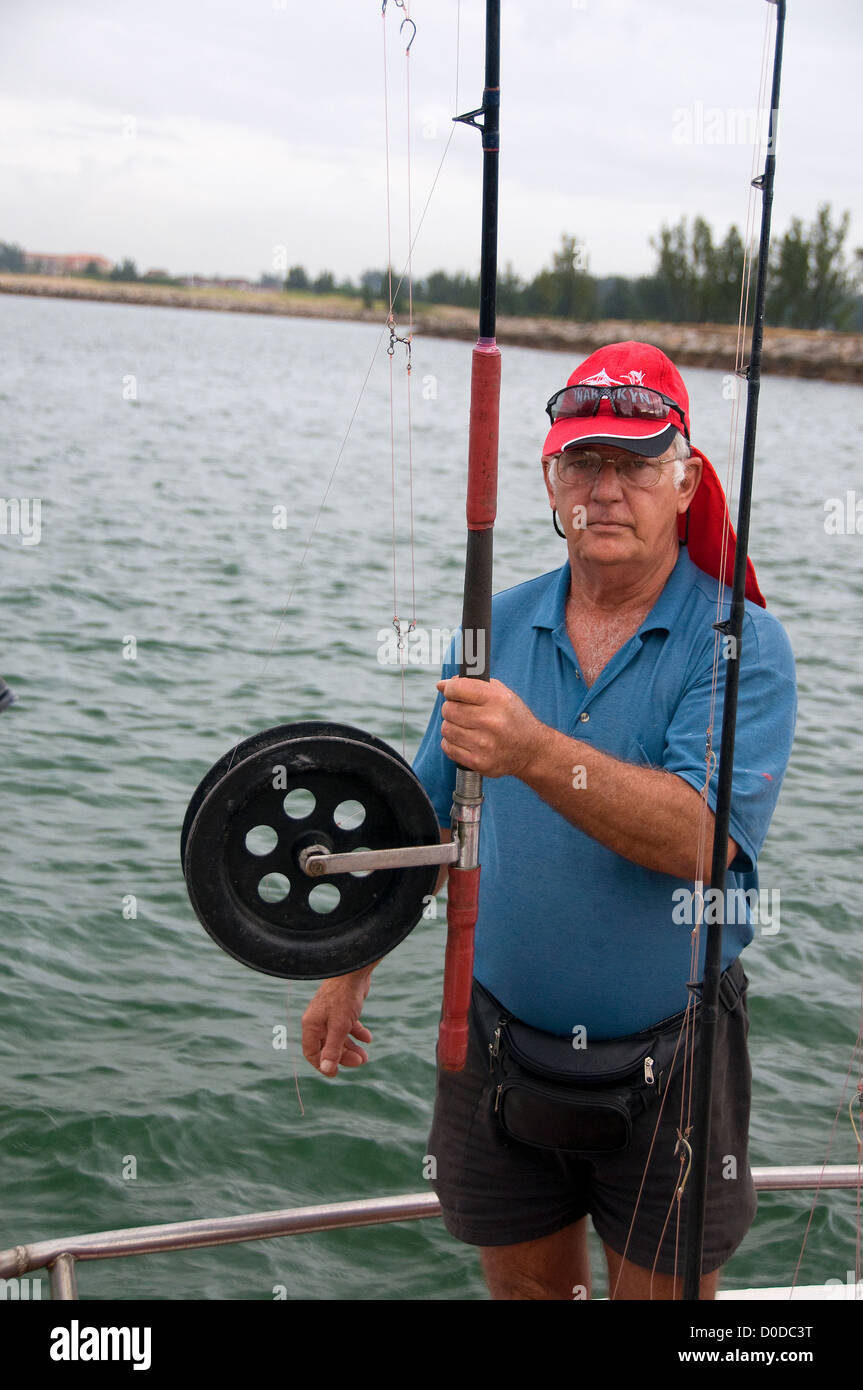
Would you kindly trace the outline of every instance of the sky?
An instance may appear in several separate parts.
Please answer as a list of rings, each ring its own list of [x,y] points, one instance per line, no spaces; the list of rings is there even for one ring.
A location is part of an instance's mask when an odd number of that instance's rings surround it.
[[[391,0],[382,19],[380,0],[57,0],[0,0],[0,239],[39,252],[88,252],[174,273],[256,277],[295,264],[356,279],[365,269],[404,265],[413,239],[413,272],[478,270],[481,163],[479,135],[450,119],[482,101],[484,0],[404,0],[417,32],[406,64],[404,10]],[[649,243],[662,225],[701,213],[719,236],[745,223],[765,31],[776,9],[763,0],[502,0],[500,264],[528,279],[549,263],[564,234],[579,238],[588,270],[597,275],[650,273],[656,259]],[[859,96],[863,0],[789,0],[773,221],[780,234],[795,214],[809,223],[823,201],[851,214],[850,248],[863,244],[863,186],[859,177],[863,127]]]

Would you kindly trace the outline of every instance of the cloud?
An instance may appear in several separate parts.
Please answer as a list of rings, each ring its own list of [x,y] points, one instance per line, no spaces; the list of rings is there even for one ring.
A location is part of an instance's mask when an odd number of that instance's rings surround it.
[[[42,250],[87,249],[172,269],[256,275],[270,266],[273,244],[286,244],[290,262],[353,276],[388,259],[383,34],[387,35],[392,260],[403,265],[408,245],[407,157],[409,128],[414,231],[451,132],[451,115],[479,104],[482,84],[482,5],[463,0],[458,30],[456,0],[411,0],[417,35],[410,57],[412,119],[408,127],[402,10],[391,4],[384,26],[378,3],[338,0],[312,7],[297,0],[151,0],[146,6],[120,7],[105,0],[31,4],[7,0],[0,22],[0,173],[5,213],[0,238]],[[585,241],[594,273],[642,273],[653,266],[649,241],[662,222],[701,212],[719,235],[745,214],[752,151],[738,142],[682,144],[674,139],[675,112],[756,106],[763,20],[752,0],[730,0],[722,7],[628,0],[551,0],[542,7],[524,2],[504,5],[501,183],[501,253],[524,277],[537,273],[566,231]],[[854,93],[863,9],[853,0],[799,0],[790,10],[775,220],[778,231],[794,213],[810,219],[821,200],[852,209],[854,236],[863,200],[847,152],[860,146],[861,118]],[[477,269],[481,148],[474,132],[457,128],[416,249],[416,271]]]

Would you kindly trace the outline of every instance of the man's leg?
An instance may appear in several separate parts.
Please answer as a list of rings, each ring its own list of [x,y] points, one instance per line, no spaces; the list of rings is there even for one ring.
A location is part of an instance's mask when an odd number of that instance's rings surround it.
[[[605,1242],[603,1248],[605,1253],[609,1276],[609,1298],[620,1300],[671,1300],[682,1298],[683,1277],[656,1273],[625,1260]],[[711,1300],[715,1298],[721,1269],[702,1277],[700,1285],[700,1300]]]
[[[587,1244],[587,1217],[547,1236],[507,1246],[482,1247],[480,1252],[485,1277],[493,1300],[567,1300],[588,1298],[590,1294],[590,1271]]]

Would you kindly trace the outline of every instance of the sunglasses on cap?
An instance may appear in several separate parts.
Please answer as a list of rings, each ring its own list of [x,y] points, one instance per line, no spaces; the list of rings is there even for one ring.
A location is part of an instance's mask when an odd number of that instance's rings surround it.
[[[688,441],[689,434],[686,428],[684,410],[674,401],[655,389],[634,385],[601,386],[597,385],[578,384],[565,387],[553,394],[545,407],[552,424],[563,418],[582,418],[595,416],[603,399],[608,400],[616,416],[629,419],[666,420],[673,409],[680,416],[683,432]]]

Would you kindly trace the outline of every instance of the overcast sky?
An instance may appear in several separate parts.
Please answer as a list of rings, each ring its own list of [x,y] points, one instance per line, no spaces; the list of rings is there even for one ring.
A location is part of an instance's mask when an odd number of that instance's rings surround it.
[[[387,262],[382,20],[379,0],[0,0],[0,238],[41,252],[90,252],[177,272],[256,276],[274,268],[274,248],[286,247],[288,262],[352,277]],[[655,259],[648,243],[662,222],[702,213],[720,234],[745,218],[752,151],[748,129],[757,111],[765,19],[776,11],[762,0],[503,0],[500,260],[528,278],[548,263],[564,232],[580,237],[593,273],[649,273]],[[809,221],[822,201],[852,212],[851,246],[863,242],[861,78],[863,0],[789,0],[774,218],[777,232],[796,214]],[[456,0],[406,0],[417,31],[410,58],[412,199],[414,230],[449,136],[456,103]],[[414,271],[478,269],[481,162],[479,136],[460,125],[456,130],[415,249]],[[403,265],[408,246],[404,42],[398,36],[403,12],[390,0],[387,13],[393,262]],[[458,108],[467,111],[482,99],[483,0],[461,0]]]

